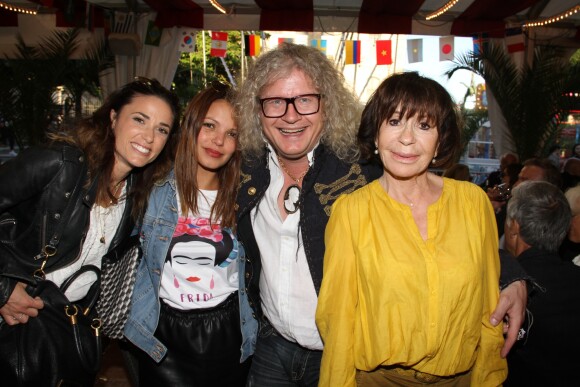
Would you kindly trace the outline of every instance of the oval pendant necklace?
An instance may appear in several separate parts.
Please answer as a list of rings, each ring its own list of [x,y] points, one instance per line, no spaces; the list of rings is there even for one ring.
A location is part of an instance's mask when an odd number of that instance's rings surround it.
[[[279,164],[282,169],[290,178],[296,182],[296,184],[293,184],[288,187],[284,195],[284,209],[287,214],[292,214],[296,213],[299,208],[300,194],[301,196],[300,180],[305,176],[309,169],[309,166],[300,176],[296,177],[289,173],[289,172],[279,156],[278,157]]]

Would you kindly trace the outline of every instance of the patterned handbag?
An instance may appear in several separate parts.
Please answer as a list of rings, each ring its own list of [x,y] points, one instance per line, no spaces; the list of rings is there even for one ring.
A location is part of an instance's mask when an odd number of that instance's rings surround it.
[[[125,324],[128,317],[131,299],[136,279],[137,268],[142,256],[142,251],[138,233],[137,235],[131,236],[121,253],[111,252],[103,257],[101,268],[101,293],[97,304],[97,308],[101,321],[101,327],[100,332],[107,337],[114,339],[122,339]]]

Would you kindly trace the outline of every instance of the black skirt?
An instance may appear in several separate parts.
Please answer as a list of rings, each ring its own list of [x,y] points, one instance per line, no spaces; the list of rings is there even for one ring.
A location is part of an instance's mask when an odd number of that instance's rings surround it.
[[[167,347],[167,354],[158,364],[142,351],[139,355],[139,381],[141,386],[186,386],[190,387],[219,386],[245,386],[249,366],[248,362],[240,364],[242,338],[239,319],[238,295],[235,291],[222,303],[212,308],[196,309],[186,311],[175,309],[162,302],[159,323],[154,336]]]

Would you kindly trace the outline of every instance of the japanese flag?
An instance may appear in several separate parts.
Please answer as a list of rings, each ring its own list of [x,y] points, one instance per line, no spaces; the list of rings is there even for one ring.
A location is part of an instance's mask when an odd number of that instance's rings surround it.
[[[454,58],[454,37],[452,36],[448,36],[446,37],[440,37],[440,41],[439,39],[440,45],[440,61],[450,60],[451,62]]]

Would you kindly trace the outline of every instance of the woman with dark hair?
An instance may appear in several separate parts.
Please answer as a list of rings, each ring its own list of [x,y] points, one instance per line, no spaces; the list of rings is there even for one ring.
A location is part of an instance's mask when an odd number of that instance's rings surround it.
[[[216,83],[197,94],[187,106],[173,169],[153,190],[141,229],[141,238],[144,254],[138,270],[129,319],[125,327],[125,335],[137,348],[140,385],[163,386],[244,386],[246,381],[247,363],[240,364],[242,336],[240,328],[238,289],[238,243],[233,232],[235,221],[235,199],[240,176],[240,157],[237,147],[238,132],[232,106],[233,92],[228,86]]]
[[[333,206],[325,237],[326,248],[322,286],[320,292],[316,319],[324,344],[320,381],[321,386],[419,385],[425,383],[450,386],[501,385],[507,374],[506,362],[499,354],[504,342],[501,326],[493,327],[489,319],[499,299],[499,262],[497,234],[493,210],[485,193],[474,184],[441,177],[428,171],[428,167],[443,168],[450,166],[459,150],[460,131],[454,103],[445,89],[436,82],[412,72],[392,75],[381,84],[364,109],[358,135],[363,157],[370,161],[381,161],[383,176],[352,193],[340,197]]]
[[[28,295],[25,284],[16,280],[36,271],[59,286],[69,277],[85,265],[101,266],[102,255],[121,248],[133,228],[134,223],[144,211],[148,194],[154,182],[169,171],[178,133],[179,105],[177,97],[155,80],[140,78],[112,93],[95,113],[67,132],[53,135],[48,145],[28,148],[17,157],[0,167],[0,240],[3,248],[0,253],[11,251],[10,256],[0,256],[0,316],[7,325],[25,324],[42,312],[43,302],[39,297],[33,298]],[[71,302],[83,299],[96,279],[95,274],[86,274],[75,280],[65,293]],[[55,247],[57,252],[52,257],[40,252]],[[61,237],[57,246],[52,246],[52,236],[58,233]],[[39,383],[52,383],[43,377],[39,376]]]

